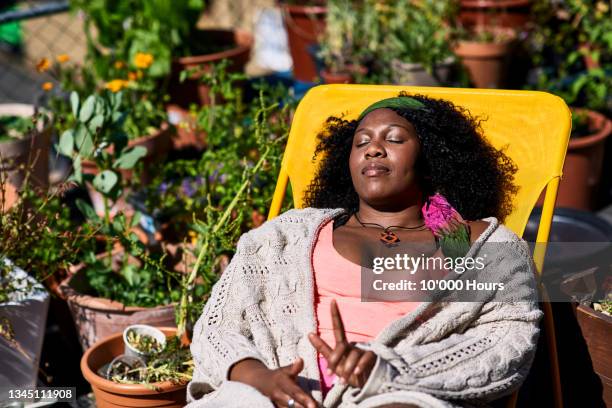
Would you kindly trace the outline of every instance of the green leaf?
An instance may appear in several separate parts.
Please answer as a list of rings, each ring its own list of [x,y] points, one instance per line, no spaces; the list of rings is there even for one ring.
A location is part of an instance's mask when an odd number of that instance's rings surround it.
[[[81,156],[77,155],[73,161],[73,170],[72,174],[69,179],[69,181],[73,181],[81,185],[83,184],[83,178],[81,162]]]
[[[94,150],[93,138],[87,127],[83,125],[79,125],[74,135],[75,146],[78,150],[80,155],[84,157],[89,157],[93,154]]]
[[[133,216],[131,221],[131,225],[130,225],[132,228],[138,226],[142,215],[139,211],[136,211]]]
[[[82,106],[79,113],[79,120],[82,122],[86,122],[91,118],[95,108],[96,103],[94,95],[90,95],[85,101]]]
[[[78,118],[79,104],[79,97],[77,93],[78,92],[72,91],[70,95],[70,100],[72,112],[76,119],[77,116]]]
[[[88,127],[91,132],[94,133],[96,132],[98,128],[101,128],[104,122],[104,116],[101,114],[97,114],[92,118],[88,124]]]
[[[92,206],[87,203],[81,199],[80,198],[76,200],[76,206],[87,219],[99,222],[101,221],[99,216],[96,213]]]
[[[123,169],[132,169],[140,158],[144,157],[147,153],[147,149],[142,146],[136,146],[130,149],[129,149],[122,153],[120,157],[114,162],[113,167]]]
[[[100,192],[104,194],[109,194],[116,185],[118,181],[118,175],[114,172],[110,170],[105,170],[94,177],[93,183],[94,187]]]
[[[66,156],[71,157],[73,152],[74,146],[74,134],[73,130],[69,129],[62,133],[60,137],[58,148],[59,152],[60,153]]]

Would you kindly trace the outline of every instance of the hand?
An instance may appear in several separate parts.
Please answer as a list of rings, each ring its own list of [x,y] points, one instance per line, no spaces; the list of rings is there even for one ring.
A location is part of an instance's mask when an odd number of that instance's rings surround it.
[[[243,382],[254,387],[260,392],[267,397],[278,407],[287,407],[289,400],[293,399],[295,403],[294,407],[299,408],[317,408],[317,403],[311,396],[300,388],[296,382],[296,378],[303,368],[304,364],[301,358],[289,365],[272,370],[269,369],[263,364],[257,360],[248,359],[239,362],[230,370],[230,380]]]
[[[315,333],[309,333],[309,339],[311,343],[326,359],[328,363],[328,374],[335,373],[340,379],[341,383],[350,385],[359,388],[363,387],[367,381],[376,361],[377,357],[373,352],[360,349],[351,344],[347,341],[343,324],[336,302],[332,299],[331,306],[331,313],[333,326],[333,330],[336,344],[334,350]]]

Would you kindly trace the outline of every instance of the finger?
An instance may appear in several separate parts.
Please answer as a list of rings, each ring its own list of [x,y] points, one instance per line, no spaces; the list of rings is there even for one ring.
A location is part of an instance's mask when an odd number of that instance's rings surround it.
[[[341,383],[345,384],[349,382],[350,377],[352,376],[355,369],[361,358],[364,353],[365,352],[356,348],[352,347],[351,350],[336,371],[339,373]]]
[[[273,394],[271,399],[275,406],[282,407],[288,407],[288,404],[289,400],[294,399],[295,402],[295,398],[293,398],[286,392],[280,389],[277,389]]]
[[[349,379],[349,384],[356,387],[362,387],[366,383],[373,368],[375,364],[377,359],[376,354],[370,351],[366,351],[361,357],[357,365],[353,371],[353,377]]]
[[[339,364],[341,364],[346,355],[351,347],[347,343],[343,342],[336,345],[336,347],[330,355],[326,357],[328,364],[328,372],[332,372],[338,374],[337,368]]]
[[[332,318],[333,330],[335,338],[337,344],[341,342],[346,342],[345,331],[341,316],[335,300],[331,300],[331,314]]]
[[[303,390],[296,384],[293,382],[285,385],[284,391],[293,398],[296,403],[296,406],[301,406],[309,408],[316,408],[316,403],[314,399],[307,393]]]
[[[309,337],[309,340],[315,349],[320,353],[326,358],[331,354],[333,350],[321,337],[314,333],[310,333],[308,337]]]
[[[296,377],[302,370],[304,366],[304,364],[303,359],[299,358],[289,365],[282,367],[282,371],[283,371],[291,377]]]

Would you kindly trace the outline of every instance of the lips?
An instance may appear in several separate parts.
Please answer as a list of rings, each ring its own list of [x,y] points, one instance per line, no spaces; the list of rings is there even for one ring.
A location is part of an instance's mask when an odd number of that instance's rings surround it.
[[[390,170],[389,168],[381,164],[377,163],[370,163],[362,169],[362,174],[368,177],[373,177],[382,176],[387,174],[391,171]]]

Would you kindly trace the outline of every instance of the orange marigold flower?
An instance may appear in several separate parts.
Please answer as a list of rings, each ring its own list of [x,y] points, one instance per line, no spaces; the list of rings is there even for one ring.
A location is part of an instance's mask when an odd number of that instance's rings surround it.
[[[114,62],[114,68],[117,69],[121,69],[125,67],[125,63],[123,62],[124,61],[118,60]]]
[[[58,62],[61,64],[69,61],[70,60],[70,56],[66,54],[61,54],[56,57],[57,62]]]
[[[111,81],[110,81],[105,84],[105,88],[111,91],[111,92],[115,93],[123,89],[128,86],[129,82],[125,80],[119,79],[115,79]]]
[[[138,52],[135,56],[134,59],[134,63],[136,67],[141,69],[145,69],[150,67],[154,60],[153,55],[151,54]]]
[[[45,91],[51,91],[53,89],[54,85],[52,82],[44,82],[41,86],[41,88]]]
[[[38,72],[44,72],[50,69],[51,67],[51,63],[49,59],[47,58],[43,58],[36,64],[36,68]]]
[[[128,80],[133,81],[135,81],[137,78],[137,73],[133,72],[128,72]]]

